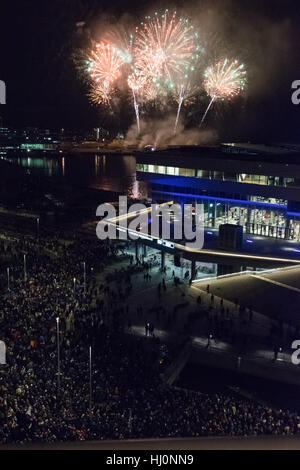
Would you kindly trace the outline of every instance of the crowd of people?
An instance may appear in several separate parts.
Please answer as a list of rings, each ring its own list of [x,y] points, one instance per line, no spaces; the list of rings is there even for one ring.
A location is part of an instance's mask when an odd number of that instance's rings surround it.
[[[0,337],[7,346],[7,365],[0,365],[0,443],[49,442],[79,440],[224,435],[296,434],[300,432],[300,416],[285,410],[275,410],[240,397],[227,394],[206,394],[184,390],[166,385],[160,377],[160,343],[154,335],[151,340],[126,334],[128,328],[124,318],[132,290],[132,282],[130,271],[123,276],[119,292],[115,292],[108,277],[104,275],[106,266],[120,259],[122,253],[116,245],[99,241],[76,239],[66,243],[58,239],[47,240],[22,240],[2,243],[5,264],[9,258],[10,274],[9,284],[5,270],[1,280],[0,313]]]

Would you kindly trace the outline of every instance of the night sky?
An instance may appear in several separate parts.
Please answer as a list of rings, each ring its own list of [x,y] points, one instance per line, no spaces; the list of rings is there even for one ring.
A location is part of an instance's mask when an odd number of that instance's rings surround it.
[[[105,110],[91,106],[85,94],[86,90],[78,76],[72,58],[74,52],[85,45],[90,37],[97,38],[102,28],[116,21],[138,23],[144,14],[153,13],[155,9],[176,7],[202,22],[213,37],[217,36],[217,43],[236,53],[248,65],[249,85],[245,96],[228,106],[218,107],[209,117],[207,125],[217,130],[219,139],[226,140],[287,141],[300,142],[300,107],[291,104],[291,82],[300,78],[300,8],[295,6],[296,0],[227,0],[205,1],[151,2],[143,0],[120,1],[82,0],[2,0],[0,8],[0,48],[1,56],[0,79],[5,80],[7,85],[7,105],[0,107],[0,114],[4,119],[4,124],[20,127],[25,126],[37,126],[47,128],[87,128],[98,125],[125,130],[133,119],[133,110],[128,102],[121,103],[118,116],[111,115]],[[203,96],[202,107],[207,102]],[[86,22],[81,27],[78,22]]]

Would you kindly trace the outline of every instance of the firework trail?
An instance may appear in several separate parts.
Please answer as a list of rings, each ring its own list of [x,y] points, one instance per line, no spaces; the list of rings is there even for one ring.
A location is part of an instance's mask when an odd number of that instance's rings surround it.
[[[246,82],[246,72],[244,68],[244,64],[239,64],[237,60],[230,62],[226,58],[225,60],[217,62],[214,66],[208,67],[204,75],[205,79],[203,85],[206,92],[211,98],[211,100],[202,118],[200,125],[203,123],[209,110],[213,104],[215,100],[221,99],[222,100],[228,100],[238,95],[244,89]]]
[[[174,128],[174,134],[176,134],[179,118],[180,113],[184,97],[183,96],[183,85],[181,85],[180,88],[178,103],[178,106],[176,118]]]
[[[180,114],[183,103],[185,104],[192,103],[196,94],[199,90],[198,73],[194,73],[190,75],[190,76],[186,73],[180,83],[180,85],[175,86],[174,97],[177,102],[178,102],[177,113],[174,128],[174,134],[176,133]],[[193,71],[196,69],[192,65],[191,70]]]
[[[101,103],[108,104],[109,101],[114,90],[114,84],[121,74],[121,69],[123,62],[116,48],[112,44],[101,41],[95,45],[91,52],[87,62],[88,66],[87,70],[92,81],[91,91],[89,95],[91,100],[95,103]]]
[[[134,89],[132,89],[134,105],[135,113],[136,113],[137,129],[137,133],[139,136],[140,132],[140,123],[139,110],[139,106],[136,99],[136,95]]]
[[[128,78],[128,85],[132,92],[133,98],[134,107],[136,116],[137,126],[137,133],[139,136],[140,130],[139,106],[137,100],[136,94],[145,87],[146,78],[143,74],[139,74],[136,72],[137,73],[132,73]]]
[[[212,96],[212,97],[201,120],[199,128],[202,125],[205,119],[207,114],[208,114],[209,110],[213,104],[216,98],[216,96]]]

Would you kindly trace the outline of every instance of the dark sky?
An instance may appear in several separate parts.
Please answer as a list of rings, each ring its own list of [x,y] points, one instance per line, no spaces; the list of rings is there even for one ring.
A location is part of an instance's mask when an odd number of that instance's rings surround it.
[[[300,142],[300,108],[291,104],[291,82],[300,78],[300,13],[295,0],[207,0],[200,1],[152,2],[141,0],[120,1],[80,0],[0,0],[0,79],[5,80],[7,85],[7,105],[0,108],[5,124],[19,126],[33,125],[43,127],[86,128],[101,124],[108,126],[125,128],[134,116],[130,104],[122,103],[121,110],[117,116],[112,116],[106,111],[91,106],[86,96],[84,87],[77,75],[71,56],[75,50],[84,45],[89,34],[93,36],[107,24],[116,20],[124,21],[130,15],[132,21],[138,23],[144,14],[153,12],[157,8],[170,8],[174,5],[202,23],[207,30],[217,37],[217,44],[238,55],[247,64],[249,83],[245,96],[230,105],[218,106],[208,119],[208,125],[217,129],[220,138],[229,140],[286,141]],[[86,25],[83,31],[75,25],[80,21],[85,21]],[[202,106],[206,103],[204,98]]]

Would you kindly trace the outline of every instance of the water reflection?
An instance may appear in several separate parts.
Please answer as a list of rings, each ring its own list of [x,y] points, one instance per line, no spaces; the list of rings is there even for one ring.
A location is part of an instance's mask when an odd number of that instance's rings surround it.
[[[137,180],[136,173],[136,159],[132,156],[114,155],[96,154],[94,155],[68,155],[49,157],[35,155],[21,156],[4,156],[2,159],[22,168],[29,174],[55,178],[58,180],[65,180],[71,184],[82,187],[118,192],[136,198],[140,198],[147,197],[147,188],[144,182]]]
[[[29,156],[25,156],[13,157],[5,156],[1,157],[1,159],[25,169],[29,170],[28,173],[40,173],[50,177],[59,175],[59,160],[53,159],[35,157]]]

